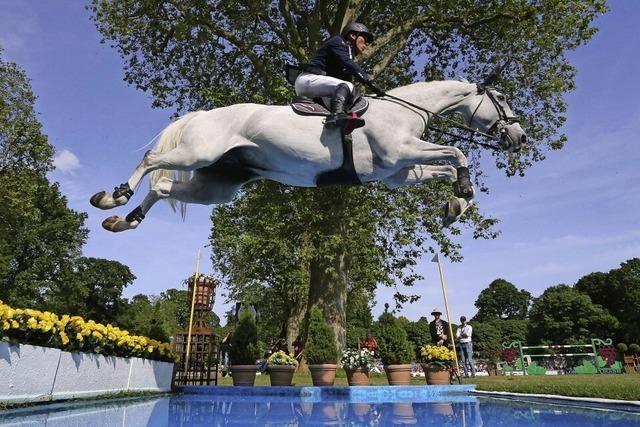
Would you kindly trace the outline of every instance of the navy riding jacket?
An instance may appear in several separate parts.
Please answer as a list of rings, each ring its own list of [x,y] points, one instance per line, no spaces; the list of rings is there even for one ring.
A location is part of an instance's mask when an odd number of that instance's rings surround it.
[[[351,52],[351,48],[346,39],[342,35],[337,35],[330,38],[323,43],[309,63],[310,66],[317,68],[326,72],[328,76],[351,82],[353,77],[363,82],[367,82],[371,79],[354,60]]]

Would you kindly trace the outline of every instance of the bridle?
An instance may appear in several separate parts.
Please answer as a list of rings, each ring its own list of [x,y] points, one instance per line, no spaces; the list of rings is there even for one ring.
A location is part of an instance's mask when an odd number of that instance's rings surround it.
[[[497,151],[503,151],[502,147],[477,141],[458,134],[454,134],[444,129],[437,127],[433,124],[433,118],[437,118],[450,124],[450,126],[466,131],[472,134],[484,137],[495,141],[499,141],[505,138],[509,138],[512,146],[515,144],[511,140],[507,131],[506,126],[520,121],[516,115],[509,115],[504,108],[491,91],[492,87],[482,84],[476,84],[478,92],[482,97],[471,116],[468,125],[463,124],[457,121],[435,112],[429,110],[405,100],[386,93],[382,98],[387,97],[394,100],[421,111],[427,113],[427,120],[422,140],[429,129],[451,137],[469,142],[487,148]],[[494,124],[485,132],[480,131],[471,127],[476,113],[486,98],[490,99],[498,114],[498,118]]]

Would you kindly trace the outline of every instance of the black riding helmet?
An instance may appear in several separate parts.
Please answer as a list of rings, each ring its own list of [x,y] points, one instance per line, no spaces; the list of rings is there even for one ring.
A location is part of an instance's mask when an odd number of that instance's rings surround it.
[[[351,33],[355,33],[364,37],[367,43],[368,44],[372,43],[374,38],[373,34],[369,30],[365,25],[357,22],[352,22],[345,26],[342,31],[341,35],[346,38]]]

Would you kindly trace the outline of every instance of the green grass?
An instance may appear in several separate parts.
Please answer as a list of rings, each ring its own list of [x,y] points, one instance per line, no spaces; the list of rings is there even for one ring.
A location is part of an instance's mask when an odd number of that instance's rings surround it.
[[[479,377],[462,381],[467,384],[476,383],[476,390],[493,391],[500,391],[520,393],[550,394],[577,397],[585,397],[628,400],[640,400],[640,375],[634,374],[625,374],[613,375],[596,374],[592,375],[530,376],[501,376]]]
[[[589,397],[628,400],[640,400],[640,375],[630,374],[623,374],[619,375],[579,375],[508,377],[501,376],[479,377],[472,379],[464,379],[463,383],[477,385],[477,390],[492,391],[502,391],[519,393],[548,394],[579,397]],[[312,386],[310,374],[306,373],[295,373],[293,381],[295,386]],[[370,374],[371,385],[388,385],[385,374]],[[344,387],[348,384],[343,370],[339,369],[336,378],[335,385]],[[256,377],[256,386],[270,386],[269,375],[261,375]],[[412,378],[412,385],[427,385],[424,377]],[[219,385],[232,385],[231,377],[224,377],[219,380]]]

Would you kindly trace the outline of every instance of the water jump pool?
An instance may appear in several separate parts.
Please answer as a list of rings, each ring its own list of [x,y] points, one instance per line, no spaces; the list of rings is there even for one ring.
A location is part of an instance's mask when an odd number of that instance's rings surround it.
[[[12,410],[0,411],[0,426],[119,426],[156,426],[160,427],[193,426],[387,426],[407,425],[426,426],[599,426],[640,426],[640,411],[622,407],[605,407],[590,409],[578,406],[569,406],[564,402],[536,403],[510,399],[476,396],[469,393],[473,386],[355,387],[185,387],[184,393],[161,397],[62,403]]]

